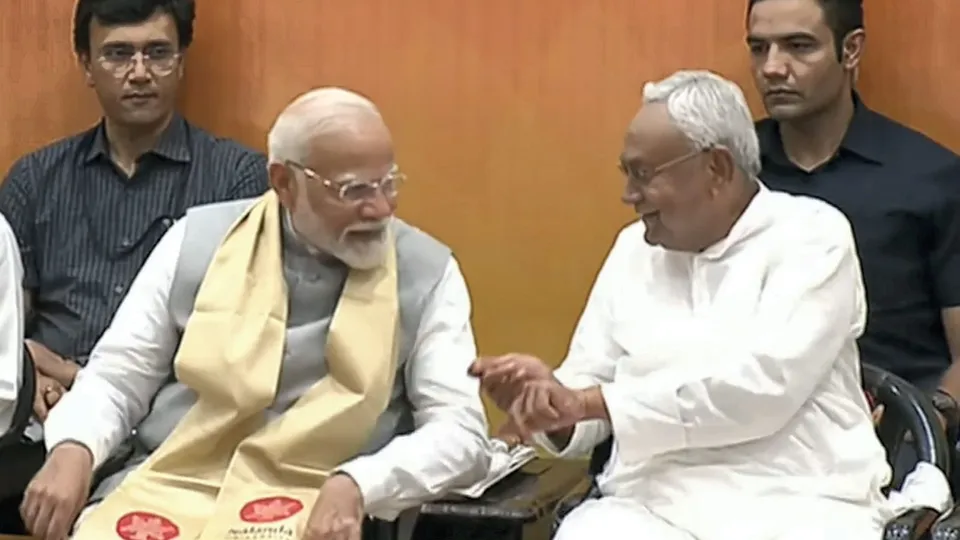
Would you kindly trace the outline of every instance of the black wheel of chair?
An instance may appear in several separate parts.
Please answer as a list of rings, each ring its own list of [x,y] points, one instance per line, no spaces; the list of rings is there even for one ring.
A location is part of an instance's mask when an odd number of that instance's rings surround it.
[[[876,403],[884,405],[885,412],[878,428],[878,436],[887,451],[888,461],[895,464],[897,455],[905,441],[912,445],[919,459],[937,466],[949,477],[951,448],[939,424],[936,413],[929,399],[913,386],[902,379],[877,367],[863,365],[864,390],[875,399]],[[884,532],[884,540],[922,540],[930,537],[928,533],[940,514],[932,509],[918,509],[907,512],[891,521]],[[590,461],[589,473],[592,478],[590,486],[586,493],[573,495],[556,508],[553,525],[554,534],[566,515],[582,502],[601,496],[595,478],[603,469],[611,455],[613,439],[609,438],[595,448]],[[960,510],[956,518],[958,526],[952,536],[933,536],[934,540],[960,540]]]

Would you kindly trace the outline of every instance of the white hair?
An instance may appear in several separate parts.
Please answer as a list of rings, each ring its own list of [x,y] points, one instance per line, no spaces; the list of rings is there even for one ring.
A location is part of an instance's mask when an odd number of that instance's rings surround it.
[[[323,87],[308,91],[294,99],[278,116],[268,135],[268,155],[270,163],[282,163],[289,161],[301,163],[307,159],[310,142],[314,137],[329,132],[347,128],[360,116],[365,115],[381,116],[377,107],[370,99],[358,93],[338,87]]]
[[[644,104],[665,103],[669,115],[676,126],[691,142],[698,149],[705,149],[719,145],[729,150],[736,165],[751,178],[757,178],[761,168],[759,143],[751,113],[743,93],[737,84],[709,71],[703,70],[681,70],[658,82],[648,82],[643,89],[643,100]]]

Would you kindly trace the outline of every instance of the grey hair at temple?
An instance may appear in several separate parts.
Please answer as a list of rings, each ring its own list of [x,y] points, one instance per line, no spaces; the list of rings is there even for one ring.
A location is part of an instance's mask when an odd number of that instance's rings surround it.
[[[647,83],[643,89],[643,100],[644,104],[661,103],[666,105],[669,116],[680,131],[688,138],[695,149],[704,149],[717,146],[726,148],[731,154],[735,164],[751,179],[755,179],[761,170],[759,143],[751,113],[743,93],[737,84],[709,71],[701,70],[685,70],[679,71],[660,81]]]
[[[283,163],[290,161],[301,163],[307,159],[310,143],[315,137],[328,133],[350,128],[357,118],[370,115],[380,118],[380,112],[374,103],[366,97],[358,93],[338,87],[322,87],[307,92],[294,99],[279,115],[268,134],[268,157],[270,163]]]

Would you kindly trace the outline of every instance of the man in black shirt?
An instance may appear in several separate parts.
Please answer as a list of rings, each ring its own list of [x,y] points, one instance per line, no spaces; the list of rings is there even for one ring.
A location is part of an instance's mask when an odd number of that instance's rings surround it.
[[[167,229],[193,205],[258,196],[267,189],[266,158],[234,142],[214,136],[188,123],[174,111],[187,50],[193,38],[194,0],[78,0],[74,20],[74,49],[83,66],[86,82],[94,90],[103,110],[103,120],[92,129],[59,141],[18,159],[0,187],[0,209],[16,233],[23,260],[25,293],[28,300],[27,345],[37,366],[39,393],[67,390],[112,316],[146,258]],[[0,456],[0,478],[4,479],[0,498],[16,486],[3,471],[17,463],[27,481],[34,470],[22,460]],[[40,440],[39,425],[27,431],[32,440]],[[42,443],[29,446],[42,453]]]
[[[756,124],[762,152],[762,181],[771,188],[820,198],[841,209],[852,223],[858,245],[869,306],[868,327],[859,342],[862,361],[890,370],[930,393],[942,417],[953,416],[960,393],[960,265],[960,157],[930,139],[868,108],[853,89],[865,39],[862,0],[749,0],[748,41],[755,80],[769,117]]]

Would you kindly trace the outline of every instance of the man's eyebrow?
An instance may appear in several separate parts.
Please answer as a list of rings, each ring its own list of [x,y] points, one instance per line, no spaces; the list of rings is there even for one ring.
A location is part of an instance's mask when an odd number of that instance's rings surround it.
[[[817,36],[808,32],[796,31],[791,33],[768,35],[749,34],[746,38],[747,43],[753,43],[773,41],[794,40],[803,39],[818,40]]]

